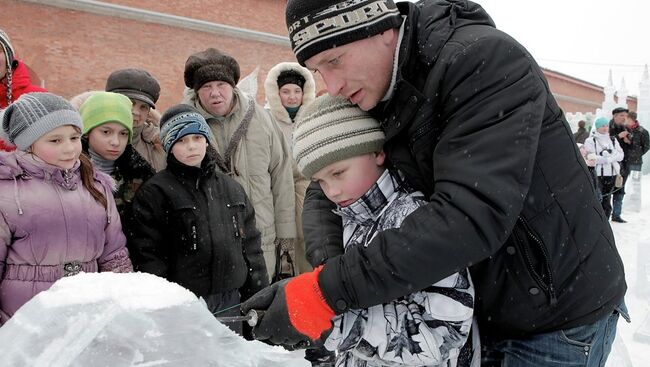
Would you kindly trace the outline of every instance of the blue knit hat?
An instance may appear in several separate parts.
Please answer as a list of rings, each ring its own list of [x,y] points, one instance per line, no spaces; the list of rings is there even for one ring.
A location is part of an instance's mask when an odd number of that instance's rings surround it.
[[[600,128],[604,126],[609,126],[609,122],[606,118],[602,117],[599,118],[595,120],[594,125],[596,129]]]
[[[214,142],[210,127],[202,115],[195,109],[189,105],[181,104],[169,108],[162,116],[160,122],[161,129],[160,136],[163,147],[168,155],[175,142],[185,136],[192,134],[199,134],[204,136],[208,142]]]

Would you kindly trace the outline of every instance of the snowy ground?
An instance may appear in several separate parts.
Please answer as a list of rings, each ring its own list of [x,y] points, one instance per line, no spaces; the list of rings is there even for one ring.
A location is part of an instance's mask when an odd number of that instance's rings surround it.
[[[642,207],[639,213],[626,209],[629,203],[626,201],[634,194],[626,195],[622,217],[629,222],[624,224],[612,223],[612,227],[614,232],[619,252],[625,265],[628,290],[626,297],[626,303],[632,319],[631,324],[619,319],[617,338],[624,343],[630,358],[627,362],[623,355],[624,351],[618,350],[618,354],[614,353],[607,366],[628,366],[641,367],[650,366],[650,322],[643,328],[645,319],[650,317],[650,174],[642,177]],[[642,341],[643,329],[647,330],[646,342]]]

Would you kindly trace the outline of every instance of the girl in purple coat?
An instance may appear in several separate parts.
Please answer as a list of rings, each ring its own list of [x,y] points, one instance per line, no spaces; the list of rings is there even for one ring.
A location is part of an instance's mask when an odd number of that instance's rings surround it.
[[[132,268],[111,190],[112,182],[110,177],[93,169],[88,158],[81,155],[81,117],[65,99],[50,93],[30,93],[22,96],[5,111],[2,120],[2,129],[18,150],[10,153],[0,152],[0,324],[5,323],[21,306],[38,293],[47,289],[59,278],[79,273],[104,271],[131,272]]]

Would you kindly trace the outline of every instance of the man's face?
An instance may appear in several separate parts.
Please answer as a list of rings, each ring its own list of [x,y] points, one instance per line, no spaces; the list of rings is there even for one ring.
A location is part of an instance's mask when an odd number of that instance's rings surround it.
[[[320,52],[305,61],[305,65],[310,69],[319,73],[326,84],[328,93],[333,96],[342,95],[352,103],[367,111],[376,106],[385,95],[389,87],[392,75],[394,55],[397,43],[398,33],[396,29],[390,29],[380,34],[364,39]]]
[[[201,86],[197,93],[201,104],[208,112],[216,116],[225,116],[231,112],[233,99],[233,87],[228,83],[224,81],[210,81]]]
[[[624,125],[627,118],[627,112],[620,112],[613,115],[613,117],[614,123],[618,125]]]

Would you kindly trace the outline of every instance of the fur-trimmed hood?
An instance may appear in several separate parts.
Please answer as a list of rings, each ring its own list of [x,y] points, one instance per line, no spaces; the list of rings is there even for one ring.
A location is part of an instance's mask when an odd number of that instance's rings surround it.
[[[305,79],[305,83],[303,89],[303,98],[302,105],[310,104],[315,99],[316,93],[316,88],[314,79],[312,73],[307,69],[294,62],[281,62],[270,69],[264,84],[266,99],[271,112],[277,122],[291,126],[292,121],[288,113],[280,101],[279,90],[277,83],[277,79],[281,72],[289,70],[294,70],[302,75]]]

